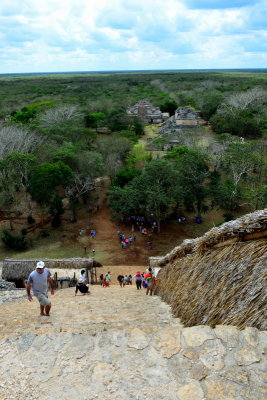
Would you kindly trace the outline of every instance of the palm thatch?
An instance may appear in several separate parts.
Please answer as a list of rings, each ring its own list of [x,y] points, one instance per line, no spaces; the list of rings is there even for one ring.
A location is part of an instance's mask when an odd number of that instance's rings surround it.
[[[34,270],[37,262],[41,260],[38,259],[5,259],[3,263],[2,276],[3,279],[11,281],[22,279],[27,279],[30,273],[30,272]],[[42,259],[47,267],[52,269],[76,269],[87,268],[87,269],[100,267],[103,265],[98,262],[92,258],[72,258],[70,259]]]
[[[217,228],[213,228],[202,237],[190,241],[186,241],[171,252],[157,261],[158,266],[164,266],[159,273],[159,283],[156,290],[156,294],[160,295],[165,301],[171,304],[174,315],[180,317],[183,323],[187,326],[206,324],[213,326],[217,324],[231,324],[239,327],[252,326],[262,330],[267,328],[266,309],[267,299],[266,282],[267,274],[266,270],[267,258],[267,209],[244,216],[234,221],[228,222]]]

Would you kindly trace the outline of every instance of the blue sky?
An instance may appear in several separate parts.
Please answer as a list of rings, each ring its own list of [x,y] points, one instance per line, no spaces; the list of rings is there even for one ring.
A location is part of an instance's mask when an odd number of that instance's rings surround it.
[[[267,68],[267,0],[261,0],[48,0],[0,0],[0,73],[126,70],[238,68]]]

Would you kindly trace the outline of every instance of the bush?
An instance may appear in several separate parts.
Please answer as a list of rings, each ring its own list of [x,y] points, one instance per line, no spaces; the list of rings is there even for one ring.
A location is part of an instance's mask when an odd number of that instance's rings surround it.
[[[213,130],[217,133],[229,133],[233,135],[245,137],[257,137],[262,135],[263,125],[252,113],[246,110],[238,111],[235,115],[227,114],[223,115],[217,114],[212,116],[210,120],[211,126],[212,124]]]
[[[28,224],[32,224],[35,223],[35,219],[31,216],[33,215],[28,215],[27,220]]]
[[[22,236],[26,236],[28,232],[27,228],[22,228],[21,230],[21,234]]]
[[[234,218],[233,213],[232,215],[229,211],[228,213],[224,213],[223,215],[224,219],[224,222],[227,222],[233,220]]]
[[[25,239],[25,235],[11,235],[11,234],[8,230],[3,230],[2,232],[3,234],[2,238],[1,238],[6,247],[10,248],[8,249],[18,250],[22,251],[27,249],[27,243]]]
[[[44,238],[47,237],[51,236],[49,235],[51,234],[47,231],[49,230],[44,229],[40,231],[40,236]]]

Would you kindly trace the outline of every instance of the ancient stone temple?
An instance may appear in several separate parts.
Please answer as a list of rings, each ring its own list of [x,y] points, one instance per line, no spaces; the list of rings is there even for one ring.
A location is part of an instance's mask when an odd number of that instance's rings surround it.
[[[158,136],[156,140],[157,144],[152,141],[149,145],[150,149],[160,146],[158,144],[161,140],[161,150],[167,151],[172,149],[173,147],[181,145],[181,138],[184,134],[186,135],[190,132],[200,130],[203,124],[203,120],[199,117],[199,113],[190,107],[180,107],[176,110],[175,114],[162,123],[158,131]]]
[[[179,107],[176,111],[174,116],[170,117],[162,126],[159,131],[159,135],[161,133],[179,133],[181,130],[186,129],[198,128],[200,125],[200,118],[198,112],[194,110],[190,107]]]
[[[152,105],[149,101],[145,100],[139,100],[135,105],[130,107],[127,109],[127,113],[129,116],[133,116],[137,117],[144,123],[152,123],[156,124],[161,123],[165,121],[169,118],[169,113],[163,113],[161,112],[159,107],[156,107]]]

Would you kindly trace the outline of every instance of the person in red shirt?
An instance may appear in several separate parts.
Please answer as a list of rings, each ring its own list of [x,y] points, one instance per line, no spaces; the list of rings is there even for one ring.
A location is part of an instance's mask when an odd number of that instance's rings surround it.
[[[155,288],[155,278],[153,274],[152,268],[150,266],[146,271],[144,278],[146,280],[147,284],[146,295],[152,295]]]

